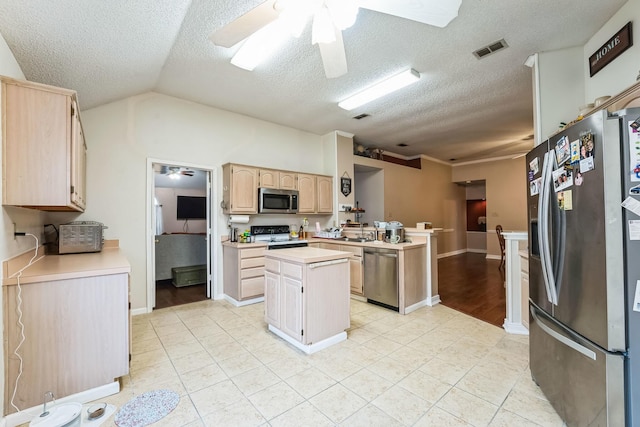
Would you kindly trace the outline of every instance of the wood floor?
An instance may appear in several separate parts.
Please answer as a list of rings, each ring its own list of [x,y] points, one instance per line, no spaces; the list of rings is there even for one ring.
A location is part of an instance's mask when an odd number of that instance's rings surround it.
[[[163,308],[190,303],[200,301],[206,299],[206,289],[205,284],[187,286],[178,288],[172,285],[171,279],[156,281],[156,304],[155,309]]]
[[[506,315],[506,301],[504,283],[504,271],[498,269],[500,260],[485,259],[485,254],[473,253],[467,253],[444,258],[438,260],[438,291],[443,305],[464,313],[476,318],[497,326],[502,326]]]

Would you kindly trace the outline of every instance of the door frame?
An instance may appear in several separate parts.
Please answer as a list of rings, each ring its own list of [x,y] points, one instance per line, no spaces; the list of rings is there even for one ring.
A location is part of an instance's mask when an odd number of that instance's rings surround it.
[[[206,195],[207,199],[207,230],[206,234],[207,242],[207,271],[206,298],[211,299],[215,298],[217,286],[213,272],[219,271],[218,258],[218,249],[214,243],[217,232],[217,222],[215,218],[216,211],[212,209],[217,199],[213,190],[216,186],[217,179],[216,168],[210,165],[196,164],[187,162],[154,158],[147,158],[146,224],[146,239],[147,245],[146,258],[147,264],[146,311],[150,314],[155,306],[155,281],[155,234],[156,212],[154,204],[155,190],[154,164],[159,164],[178,167],[187,167],[204,171],[208,174]]]

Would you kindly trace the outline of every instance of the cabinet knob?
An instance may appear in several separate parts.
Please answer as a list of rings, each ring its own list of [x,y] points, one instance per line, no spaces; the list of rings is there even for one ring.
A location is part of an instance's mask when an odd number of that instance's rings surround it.
[[[159,239],[158,241],[156,238],[155,243],[159,243]]]

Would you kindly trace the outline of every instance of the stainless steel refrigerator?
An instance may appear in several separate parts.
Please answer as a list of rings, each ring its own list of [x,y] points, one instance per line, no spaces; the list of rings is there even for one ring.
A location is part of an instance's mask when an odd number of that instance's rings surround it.
[[[635,128],[640,120],[640,107],[609,114],[605,111],[596,113],[554,135],[527,155],[529,241],[530,325],[530,365],[532,377],[568,426],[640,426],[640,310],[640,283],[640,210],[635,204],[640,204],[640,136]]]

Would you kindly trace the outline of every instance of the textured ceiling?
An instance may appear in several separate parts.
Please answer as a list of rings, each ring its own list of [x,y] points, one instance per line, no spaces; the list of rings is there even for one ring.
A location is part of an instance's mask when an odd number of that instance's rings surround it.
[[[361,8],[356,24],[343,32],[349,73],[333,80],[325,77],[318,47],[311,45],[310,25],[299,39],[290,39],[272,58],[249,73],[228,63],[239,46],[228,49],[215,46],[208,40],[211,33],[261,3],[261,0],[109,0],[0,0],[0,30],[28,79],[77,90],[82,110],[151,90],[322,135],[336,129],[353,133],[357,142],[407,156],[423,154],[446,161],[454,158],[460,161],[519,154],[532,146],[533,121],[531,70],[522,64],[531,53],[583,45],[627,0],[463,0],[459,16],[443,29],[367,10]],[[336,102],[385,77],[412,67],[422,74],[420,82],[382,99],[349,112],[338,108]],[[479,60],[471,52],[503,38],[509,47]],[[362,113],[371,115],[361,120],[351,118]]]

